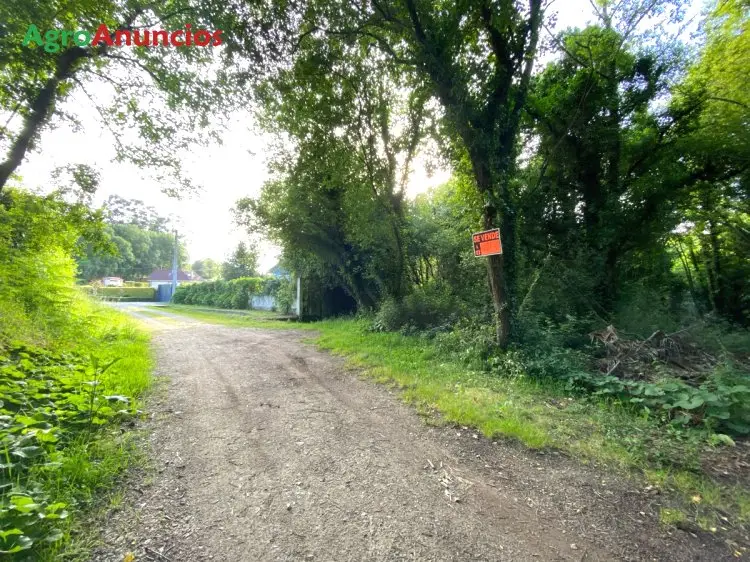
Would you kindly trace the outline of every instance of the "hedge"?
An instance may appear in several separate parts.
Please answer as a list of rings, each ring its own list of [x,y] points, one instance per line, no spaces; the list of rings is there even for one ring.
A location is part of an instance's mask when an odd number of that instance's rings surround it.
[[[252,295],[261,294],[267,281],[259,277],[245,277],[227,281],[219,281],[198,283],[187,285],[179,285],[171,301],[178,304],[202,305],[230,309],[249,309]]]
[[[155,299],[156,289],[149,287],[100,287],[84,286],[83,289],[86,293],[92,296],[108,299],[112,299],[127,300],[132,302],[141,301],[152,301]]]

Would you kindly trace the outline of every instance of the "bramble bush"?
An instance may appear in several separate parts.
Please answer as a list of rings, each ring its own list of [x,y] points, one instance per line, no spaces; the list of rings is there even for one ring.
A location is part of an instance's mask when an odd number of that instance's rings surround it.
[[[619,398],[676,425],[702,424],[713,430],[733,434],[745,435],[750,434],[750,377],[736,370],[731,364],[725,363],[719,367],[715,373],[698,387],[691,386],[680,380],[673,379],[651,382],[623,379],[610,375],[594,374],[586,372],[571,373],[568,378],[568,387],[572,390],[583,390],[596,396]]]
[[[580,334],[591,320],[568,317],[564,323],[554,324],[541,317],[530,316],[523,320],[519,330],[526,338],[523,344],[504,351],[497,349],[494,342],[494,326],[462,319],[449,332],[438,334],[434,341],[438,352],[453,359],[458,359],[470,369],[491,372],[501,377],[527,377],[541,381],[559,381],[572,393],[606,399],[615,399],[637,411],[675,427],[702,426],[712,431],[734,435],[750,435],[750,377],[742,367],[726,359],[713,369],[700,385],[692,385],[673,376],[664,376],[654,380],[635,380],[596,372],[592,366],[593,348]]]

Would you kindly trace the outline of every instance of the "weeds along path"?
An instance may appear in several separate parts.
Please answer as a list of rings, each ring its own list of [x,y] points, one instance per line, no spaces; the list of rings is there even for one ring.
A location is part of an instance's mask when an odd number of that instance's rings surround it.
[[[361,379],[343,366],[343,362],[301,342],[302,333],[207,325],[152,308],[133,310],[154,329],[158,376],[166,378],[166,394],[151,401],[149,429],[154,471],[134,480],[121,505],[109,514],[103,544],[94,554],[94,561],[120,561],[131,551],[137,560],[215,560],[220,561],[297,560],[345,561],[356,560],[577,560],[728,560],[729,552],[710,537],[661,529],[655,518],[654,497],[552,452],[534,453],[512,444],[476,438],[470,429],[427,427],[412,409],[400,403],[391,391]]]

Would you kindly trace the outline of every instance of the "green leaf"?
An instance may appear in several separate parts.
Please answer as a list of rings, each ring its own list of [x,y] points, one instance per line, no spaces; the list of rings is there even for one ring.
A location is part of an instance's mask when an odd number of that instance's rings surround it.
[[[689,410],[695,409],[701,406],[705,403],[704,399],[698,396],[693,397],[688,399],[683,399],[676,403],[675,403],[674,407]]]
[[[19,535],[14,540],[9,542],[14,546],[1,550],[0,549],[0,553],[5,554],[11,554],[23,551],[31,548],[33,544],[33,540],[27,536],[23,535]]]
[[[15,528],[5,531],[0,531],[0,538],[4,539],[10,536],[20,535],[24,534],[22,530],[17,528]]]
[[[53,529],[44,537],[43,541],[48,543],[52,543],[58,541],[63,538],[63,534],[61,530],[57,529]]]
[[[721,433],[717,433],[710,436],[710,441],[712,445],[726,445],[732,447],[736,445],[735,441],[729,436]]]
[[[644,394],[647,396],[662,396],[665,394],[664,390],[663,390],[657,386],[653,385],[646,385],[645,387]]]
[[[40,455],[44,453],[44,449],[39,446],[27,446],[23,447],[14,448],[11,452],[11,454],[20,458],[32,458]]]
[[[19,495],[11,497],[10,502],[13,508],[17,511],[24,513],[28,513],[36,510],[41,506],[35,502],[31,497],[27,496],[17,496]]]
[[[750,433],[750,425],[738,422],[732,421],[727,421],[726,426],[736,432],[744,435]]]

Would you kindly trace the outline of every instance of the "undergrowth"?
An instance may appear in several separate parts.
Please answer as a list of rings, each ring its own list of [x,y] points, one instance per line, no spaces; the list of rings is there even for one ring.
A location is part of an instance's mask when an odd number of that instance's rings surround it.
[[[11,187],[0,194],[0,558],[16,560],[88,559],[86,546],[80,544],[81,536],[94,534],[96,525],[87,525],[87,520],[113,486],[120,472],[136,457],[127,425],[137,413],[137,398],[149,386],[151,363],[148,338],[127,316],[87,299],[75,285],[77,269],[74,258],[86,244],[105,253],[114,250],[104,233],[103,212],[89,209],[84,195],[75,196],[64,189],[43,195]]]
[[[67,323],[61,322],[38,341],[0,340],[0,553],[22,560],[54,559],[56,553],[68,547],[72,530],[80,527],[87,511],[94,506],[100,493],[109,489],[123,469],[135,458],[129,435],[119,429],[137,415],[137,397],[149,386],[151,362],[147,336],[136,329],[131,321],[116,311],[92,305],[83,300],[76,300]]]

